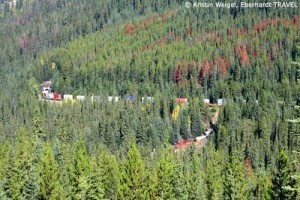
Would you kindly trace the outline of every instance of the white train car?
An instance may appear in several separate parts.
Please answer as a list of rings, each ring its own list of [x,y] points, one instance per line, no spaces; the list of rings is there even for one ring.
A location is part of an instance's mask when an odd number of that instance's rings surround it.
[[[91,99],[93,101],[100,101],[101,97],[100,99],[100,96],[92,96]]]
[[[142,102],[153,102],[154,100],[154,98],[152,97],[142,97]]]
[[[85,96],[79,95],[77,97],[76,95],[76,100],[83,101],[85,100]]]
[[[64,94],[63,97],[64,100],[67,101],[72,101],[73,99],[73,95],[68,94]]]
[[[113,101],[118,102],[119,101],[119,97],[117,96],[108,96],[108,101],[112,102]]]
[[[210,100],[208,99],[204,99],[204,103],[206,104],[210,104]]]

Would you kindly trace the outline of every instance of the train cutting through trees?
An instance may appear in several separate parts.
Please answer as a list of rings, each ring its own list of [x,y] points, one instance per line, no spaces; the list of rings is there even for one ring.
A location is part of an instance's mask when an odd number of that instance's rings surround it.
[[[86,96],[80,95],[74,96],[70,94],[61,94],[52,92],[52,81],[50,80],[48,81],[44,81],[41,86],[41,90],[40,99],[49,102],[63,102],[84,101],[87,99]],[[176,150],[183,150],[189,146],[193,145],[194,143],[196,147],[200,147],[204,145],[206,141],[206,139],[212,132],[213,134],[213,129],[209,127],[208,127],[202,135],[197,137],[196,138],[178,142],[174,146]],[[224,99],[218,99],[216,104],[212,104],[209,99],[203,99],[204,102],[207,106],[215,108],[219,110],[219,107],[223,106],[226,102]],[[89,98],[93,101],[100,101],[106,99],[111,102],[117,102],[120,100],[118,96],[109,96],[105,98],[103,98],[99,96],[92,96]],[[175,99],[175,101],[178,106],[181,105],[188,104],[188,99],[186,98],[180,97]],[[149,97],[144,97],[140,98],[141,102],[151,103],[155,100],[153,99],[155,98],[147,96]],[[127,96],[123,99],[127,102],[131,103],[135,103],[136,100],[134,96]],[[218,111],[217,111],[214,117],[212,118],[211,123],[214,124],[216,123],[218,116]]]
[[[74,96],[71,94],[62,94],[56,93],[52,91],[52,81],[50,80],[48,81],[44,81],[41,85],[41,90],[40,99],[45,100],[49,102],[78,101],[83,101],[87,99],[87,97],[83,95],[80,95]],[[99,96],[92,96],[89,98],[93,101],[98,101],[106,99],[111,102],[117,102],[120,100],[119,96],[109,96],[104,98]],[[142,97],[138,99],[139,101],[144,102],[150,103],[154,102],[154,97],[148,96],[144,97]],[[124,100],[128,102],[133,103],[137,101],[136,97],[128,95],[124,97]],[[188,103],[188,99],[183,97],[178,97],[180,98],[176,98],[176,103],[179,104],[186,104]],[[209,99],[203,99],[205,104],[206,104],[211,107],[212,106],[216,105],[216,104],[212,104]],[[224,102],[226,101],[222,99],[218,99],[217,101],[217,106],[223,106]]]

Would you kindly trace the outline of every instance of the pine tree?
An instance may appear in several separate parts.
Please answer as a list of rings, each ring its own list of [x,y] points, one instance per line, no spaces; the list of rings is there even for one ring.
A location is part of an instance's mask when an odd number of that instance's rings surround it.
[[[87,184],[88,178],[89,173],[90,175],[90,160],[88,155],[84,144],[83,141],[79,140],[76,143],[75,151],[74,166],[71,172],[72,195],[73,200],[74,199],[78,199],[79,200],[85,198],[86,193],[88,188],[88,182]]]
[[[59,167],[54,157],[51,147],[48,143],[45,143],[43,149],[40,162],[39,165],[39,173],[40,173],[39,177],[40,193],[39,198],[42,199],[58,199],[65,198],[61,196],[63,188],[62,187],[60,183],[60,178]]]
[[[223,190],[223,186],[222,184],[223,180],[222,173],[224,162],[224,158],[219,151],[215,151],[213,148],[207,150],[210,150],[209,155],[205,169],[205,175],[206,191],[207,199],[211,200],[216,199],[222,199]]]
[[[103,180],[104,192],[105,192],[104,197],[107,199],[118,199],[118,192],[120,188],[120,177],[121,175],[119,170],[119,166],[115,156],[111,155],[109,155],[109,153],[105,151],[103,151],[100,156],[99,167],[102,168],[101,172],[102,182]]]
[[[223,184],[224,186],[223,199],[234,200],[234,199],[239,200],[245,200],[249,199],[249,194],[246,177],[246,173],[243,164],[238,159],[236,156],[232,155],[228,164],[226,167],[225,174],[225,178]]]
[[[15,144],[16,146],[13,153],[12,149],[9,153],[9,155],[7,163],[6,175],[4,185],[4,190],[8,199],[10,198],[13,199],[22,199],[23,197],[22,191],[24,190],[25,185],[29,178],[30,171],[33,166],[32,158],[31,153],[32,148],[28,139],[27,140],[28,134],[27,136],[26,132],[22,129],[18,131],[18,142]]]
[[[174,189],[173,185],[176,180],[176,174],[175,167],[174,153],[168,143],[169,135],[167,131],[166,130],[165,137],[165,148],[166,148],[162,153],[160,159],[155,167],[155,186],[153,186],[155,189],[155,196],[159,199],[174,199],[175,197]]]
[[[190,162],[188,179],[188,183],[189,199],[194,200],[204,200],[206,199],[205,190],[205,183],[204,185],[203,175],[200,166],[200,161],[196,152],[194,152],[193,155],[192,159]]]
[[[43,128],[42,127],[42,117],[39,109],[37,108],[36,108],[33,121],[34,137],[35,137],[40,141],[46,141],[46,134]]]
[[[174,173],[172,178],[173,192],[177,200],[178,199],[185,200],[190,199],[189,196],[188,192],[187,187],[186,181],[184,176],[183,163],[182,163],[178,160],[177,160],[175,165],[174,166]]]
[[[24,200],[33,200],[38,199],[39,195],[39,181],[37,177],[37,173],[35,168],[34,167],[28,172],[29,177],[25,183],[24,188],[22,194]]]
[[[39,162],[41,155],[43,147],[43,145],[42,143],[46,141],[46,134],[42,126],[41,117],[42,119],[41,114],[39,108],[36,108],[34,115],[33,124],[33,130],[34,136],[33,134],[34,142],[34,154],[35,152],[34,161],[35,163]]]
[[[85,198],[91,200],[103,200],[105,192],[104,191],[104,187],[102,181],[101,173],[102,169],[98,166],[95,165],[96,161],[93,161],[94,164],[93,169],[88,178],[87,183],[87,189],[86,193]]]
[[[146,199],[148,195],[146,178],[147,178],[144,161],[143,161],[137,148],[135,144],[133,143],[132,143],[122,170],[121,189],[121,194],[120,198],[123,199],[133,199],[131,200],[140,199]]]
[[[286,155],[283,149],[281,149],[277,157],[276,162],[276,168],[274,172],[273,171],[272,185],[270,189],[270,193],[271,199],[286,200],[292,199],[296,199],[297,193],[296,191],[286,189],[285,187],[287,187],[294,188],[294,187],[296,183],[295,179],[291,176],[292,174],[290,168],[290,164]]]
[[[15,159],[13,150],[11,149],[9,152],[8,160],[6,166],[6,174],[3,180],[2,185],[4,194],[1,194],[6,198],[13,198],[13,186],[14,182],[13,177],[15,176],[16,172],[15,162],[14,158]]]
[[[59,130],[58,137],[61,142],[62,146],[63,147],[64,147],[72,141],[72,135],[70,130],[68,130],[68,128],[66,124],[66,120],[64,119],[59,119],[58,126],[59,124]]]
[[[191,115],[191,134],[193,137],[194,138],[200,135],[201,135],[202,131],[201,120],[200,110],[195,108],[199,107],[193,104],[195,104],[194,102],[190,109]]]
[[[59,139],[56,139],[56,143],[54,149],[54,156],[57,163],[59,167],[60,178],[60,182],[63,188],[62,194],[61,195],[67,199],[71,198],[71,187],[70,178],[67,169],[70,161],[65,159],[66,155],[64,155],[60,146],[60,142]]]

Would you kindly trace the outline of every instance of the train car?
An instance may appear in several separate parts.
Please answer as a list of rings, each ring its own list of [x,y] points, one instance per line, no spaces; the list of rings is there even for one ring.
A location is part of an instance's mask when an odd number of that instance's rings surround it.
[[[46,98],[47,99],[51,100],[54,99],[54,93],[47,93]]]
[[[77,97],[76,95],[76,100],[83,101],[85,100],[85,96],[79,95]]]
[[[218,99],[218,106],[223,106],[224,102],[223,99]]]
[[[208,136],[205,135],[201,135],[203,136],[199,136],[194,139],[199,142],[203,140]]]
[[[68,94],[64,94],[63,97],[64,100],[67,101],[72,101],[73,99],[73,95]]]
[[[91,99],[93,101],[100,101],[101,97],[100,99],[100,96],[92,96]]]
[[[176,101],[176,103],[180,104],[184,104],[188,103],[188,99],[186,98],[177,98]]]
[[[118,102],[119,101],[119,97],[117,96],[108,96],[108,101],[112,102],[113,101]]]
[[[51,93],[51,88],[49,87],[43,87],[42,90],[42,97],[45,98],[47,97],[48,93]]]
[[[204,99],[204,103],[206,104],[210,104],[210,100],[208,99]]]
[[[125,98],[127,102],[132,103],[134,103],[134,97],[132,96],[128,96]]]
[[[175,146],[176,149],[180,148],[184,148],[191,145],[192,143],[192,141],[190,140],[186,140],[188,141],[184,141],[176,143]]]
[[[60,94],[54,93],[53,96],[53,100],[60,101],[62,101],[62,95]]]
[[[142,97],[142,102],[151,102],[151,104],[154,100],[154,98],[152,97]]]

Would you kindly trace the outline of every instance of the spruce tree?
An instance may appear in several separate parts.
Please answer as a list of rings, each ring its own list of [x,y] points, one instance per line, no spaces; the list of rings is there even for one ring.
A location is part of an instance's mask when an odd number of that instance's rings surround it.
[[[74,162],[72,172],[71,170],[71,175],[72,195],[72,199],[77,199],[79,200],[84,198],[86,194],[88,187],[88,183],[87,183],[91,168],[90,165],[90,159],[87,152],[83,141],[79,139],[76,143],[75,152]]]
[[[60,178],[59,167],[54,157],[51,147],[48,143],[45,143],[43,149],[43,153],[42,151],[41,159],[39,165],[39,171],[40,175],[39,176],[39,180],[40,192],[39,199],[59,199],[66,198],[61,196],[62,192],[63,189],[61,184],[60,183]]]
[[[286,187],[294,188],[296,183],[295,179],[291,176],[292,174],[290,167],[290,163],[289,162],[286,154],[284,150],[282,149],[281,149],[277,157],[276,162],[276,167],[273,173],[272,184],[272,185],[270,189],[270,193],[271,199],[286,200],[292,199],[296,199],[297,193],[296,191],[286,189]]]
[[[40,188],[39,185],[39,181],[37,177],[37,171],[35,167],[34,167],[28,172],[29,177],[25,183],[24,188],[22,194],[24,200],[33,200],[38,199],[39,195]]]
[[[14,182],[14,177],[17,171],[16,168],[15,164],[15,160],[14,151],[11,149],[9,152],[8,160],[6,166],[6,174],[3,180],[2,186],[4,191],[3,197],[4,196],[8,198],[13,198],[14,193],[13,188]]]
[[[165,133],[165,145],[166,149],[162,152],[160,159],[155,167],[155,181],[156,185],[154,186],[156,195],[158,199],[174,199],[175,197],[174,189],[174,185],[173,185],[176,180],[176,175],[175,164],[174,153],[169,144],[168,143],[169,135],[167,131]]]
[[[192,159],[189,164],[189,168],[188,183],[187,188],[188,186],[189,195],[189,199],[194,200],[204,200],[206,199],[205,190],[205,185],[204,183],[202,171],[200,167],[200,161],[198,156],[196,152],[194,152],[192,156],[193,156]]]
[[[173,192],[176,199],[186,200],[190,199],[189,196],[189,194],[187,188],[187,184],[186,180],[184,176],[183,163],[178,159],[175,165],[174,166],[174,173],[172,178]]]
[[[99,167],[102,168],[101,173],[101,175],[103,183],[105,195],[103,196],[107,199],[118,199],[118,192],[120,188],[120,177],[121,175],[119,170],[119,166],[115,156],[111,155],[109,155],[109,153],[105,151],[103,151],[100,156]]]
[[[92,171],[88,177],[87,184],[87,189],[86,193],[85,198],[89,200],[101,200],[105,199],[104,196],[104,187],[102,181],[101,173],[102,169],[98,166],[96,166],[96,161],[93,161],[94,165]]]
[[[57,163],[59,167],[60,178],[60,182],[63,188],[62,195],[63,196],[67,199],[71,198],[71,187],[70,178],[68,172],[68,168],[70,161],[70,160],[65,159],[66,155],[63,155],[63,152],[61,148],[59,139],[56,139],[56,141],[54,149],[54,156]]]
[[[246,177],[246,173],[243,164],[238,159],[235,155],[232,155],[228,164],[226,167],[225,172],[225,178],[223,184],[224,190],[223,195],[223,199],[230,200],[248,200],[249,198],[249,194],[247,182]]]
[[[148,195],[146,177],[147,179],[147,176],[144,162],[141,157],[140,153],[134,143],[132,143],[122,170],[121,189],[121,194],[120,198],[123,199],[133,199],[131,200],[140,199],[146,199]]]
[[[18,133],[18,142],[14,145],[16,145],[14,151],[15,152],[11,151],[10,150],[7,164],[6,175],[4,184],[4,188],[7,198],[16,199],[22,199],[23,197],[23,192],[25,185],[29,178],[30,173],[29,173],[33,166],[31,151],[32,150],[30,144],[29,140],[27,139],[28,135],[26,133],[22,128]]]
[[[205,169],[205,179],[206,191],[207,199],[211,200],[216,199],[222,199],[223,190],[223,186],[222,184],[223,180],[222,173],[224,162],[224,158],[219,151],[216,151],[212,148],[209,149],[209,156],[207,159],[207,161]]]
[[[42,126],[42,118],[39,108],[37,107],[35,111],[33,122],[34,136],[35,137],[40,141],[45,141],[46,139],[46,134]]]

